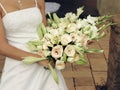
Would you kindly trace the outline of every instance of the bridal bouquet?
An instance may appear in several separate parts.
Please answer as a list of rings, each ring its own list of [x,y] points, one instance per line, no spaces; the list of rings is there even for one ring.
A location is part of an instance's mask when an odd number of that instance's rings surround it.
[[[38,61],[45,60],[54,60],[55,62],[55,68],[59,70],[61,70],[65,68],[65,63],[70,62],[68,63],[84,64],[88,61],[84,58],[85,53],[103,52],[103,50],[91,49],[90,50],[87,46],[88,42],[90,42],[93,40],[98,40],[103,37],[105,36],[105,32],[103,30],[107,27],[111,25],[112,25],[112,23],[105,23],[107,20],[111,17],[109,16],[93,17],[89,15],[85,18],[79,18],[83,11],[83,7],[77,9],[77,13],[67,13],[64,18],[60,18],[54,13],[52,17],[49,13],[48,26],[45,27],[43,23],[40,24],[37,30],[38,36],[39,34],[39,39],[37,40],[29,41],[27,44],[27,46],[31,51],[44,56],[44,58],[29,57],[25,57],[23,61],[27,64],[31,64]],[[49,67],[53,76],[53,77],[57,84],[58,82],[58,78],[56,73],[52,66],[49,63]]]

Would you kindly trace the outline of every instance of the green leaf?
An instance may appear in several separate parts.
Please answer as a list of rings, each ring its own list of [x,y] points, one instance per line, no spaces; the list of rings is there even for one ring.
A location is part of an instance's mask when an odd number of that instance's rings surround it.
[[[86,48],[85,53],[97,53],[95,52],[99,53],[102,53],[103,51],[104,50],[94,49],[87,49]]]
[[[50,20],[52,19],[47,19],[48,25],[49,26],[51,26],[53,22],[53,21]]]
[[[103,33],[99,35],[98,39],[100,39],[106,36],[105,32],[101,32]]]
[[[111,17],[114,17],[111,15],[106,15],[98,17],[99,18],[97,22],[96,21],[96,25],[99,25],[104,23],[110,20]]]
[[[60,22],[59,19],[59,18],[56,13],[53,13],[53,18],[55,23],[58,24]]]
[[[79,17],[83,12],[83,10],[84,6],[83,6],[77,9],[77,17]]]
[[[40,24],[43,35],[44,36],[46,34],[47,30],[44,24],[42,23]]]
[[[107,23],[109,24],[103,25],[97,30],[99,31],[104,30],[110,26],[115,24],[112,23]]]
[[[54,28],[58,28],[58,25],[56,23],[52,23],[52,27]]]
[[[83,58],[80,59],[74,63],[78,64],[86,64],[87,62],[88,61]]]
[[[49,18],[52,20],[52,17],[50,13],[48,13]]]
[[[37,27],[37,32],[40,39],[44,38],[43,37],[43,34],[40,24],[38,28]]]
[[[41,46],[42,44],[43,43],[39,40],[34,40],[36,41],[31,41],[27,42],[27,45],[26,43],[27,48],[31,51],[37,51],[38,50],[37,46]]]
[[[67,56],[64,52],[63,55],[63,59],[65,63],[67,60]]]
[[[56,83],[59,84],[58,75],[57,74],[51,65],[52,64],[48,64],[49,67],[52,75]]]
[[[77,53],[81,54],[84,53],[84,47],[80,47],[76,45],[74,45],[74,47]]]
[[[36,46],[41,45],[42,45],[42,41],[38,40],[34,40],[36,41],[30,41],[27,43],[31,43],[31,44]]]

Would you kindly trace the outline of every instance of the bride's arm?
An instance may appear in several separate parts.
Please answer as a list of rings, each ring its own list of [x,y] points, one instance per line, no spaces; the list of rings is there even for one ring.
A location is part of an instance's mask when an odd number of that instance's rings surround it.
[[[18,60],[22,60],[23,58],[22,57],[30,56],[41,57],[39,55],[27,52],[19,49],[13,46],[12,46],[9,44],[8,43],[6,38],[4,29],[1,16],[0,17],[0,54],[5,56],[13,58]]]
[[[41,12],[43,18],[43,22],[46,26],[47,24],[45,11],[45,0],[37,0],[38,2],[38,6]]]
[[[0,16],[0,54],[4,55],[5,56],[13,58],[18,60],[22,60],[23,58],[22,57],[30,56],[41,57],[38,55],[27,52],[24,51],[10,45],[8,43],[6,39],[5,33],[2,21],[2,19]]]

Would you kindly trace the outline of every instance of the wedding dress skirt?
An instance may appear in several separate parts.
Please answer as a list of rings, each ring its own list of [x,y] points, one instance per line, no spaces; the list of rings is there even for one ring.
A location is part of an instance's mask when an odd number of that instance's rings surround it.
[[[67,90],[67,88],[63,77],[60,71],[56,70],[57,73],[59,78],[59,84],[56,84],[49,70],[46,70],[41,66],[35,63],[31,65],[27,65],[20,61],[10,58],[6,57],[5,63],[2,74],[0,85],[0,90]],[[6,14],[2,19],[6,32],[6,36],[9,44],[15,47],[29,52],[29,51],[26,47],[26,43],[30,40],[38,39],[38,34],[37,36],[36,30],[42,19],[40,11],[37,7],[33,7],[31,8],[24,9],[22,10],[16,11],[9,13]],[[15,52],[10,52],[13,53],[17,53]]]

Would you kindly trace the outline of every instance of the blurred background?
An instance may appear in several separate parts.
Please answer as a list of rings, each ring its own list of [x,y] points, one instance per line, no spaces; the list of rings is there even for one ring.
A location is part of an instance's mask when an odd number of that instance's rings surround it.
[[[59,4],[60,4],[60,8],[59,8],[57,12],[56,10],[57,15],[60,17],[64,17],[64,15],[68,12],[76,12],[76,9],[79,7],[84,6],[84,12],[81,16],[81,17],[85,17],[89,14],[93,16],[98,16],[99,14],[97,10],[97,0],[44,0],[47,2],[55,2]]]

